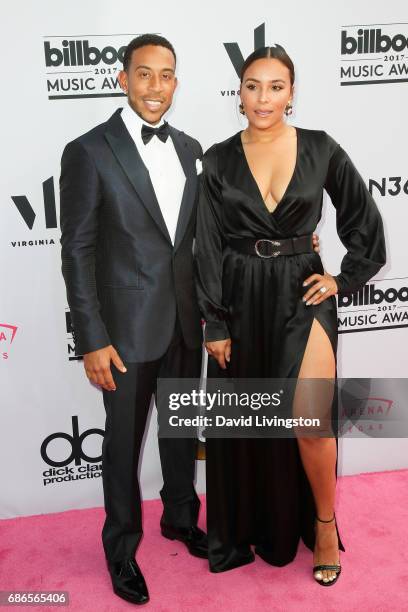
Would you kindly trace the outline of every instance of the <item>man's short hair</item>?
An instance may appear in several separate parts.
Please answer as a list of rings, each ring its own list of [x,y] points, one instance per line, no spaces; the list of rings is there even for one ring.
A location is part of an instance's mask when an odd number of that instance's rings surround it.
[[[123,70],[126,71],[128,70],[130,64],[133,51],[142,47],[150,45],[164,47],[170,50],[173,55],[176,63],[176,54],[173,45],[165,38],[159,35],[155,34],[143,34],[133,39],[128,45],[125,51],[123,59]]]

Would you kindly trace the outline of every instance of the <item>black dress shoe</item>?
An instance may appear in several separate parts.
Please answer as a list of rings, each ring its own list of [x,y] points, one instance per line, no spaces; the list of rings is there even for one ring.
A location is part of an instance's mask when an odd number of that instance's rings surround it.
[[[176,528],[161,522],[161,532],[163,536],[171,540],[178,540],[184,543],[191,555],[202,558],[208,558],[208,544],[207,535],[201,529],[196,526],[193,526],[189,528]]]
[[[127,601],[136,604],[143,604],[149,602],[149,596],[145,580],[139,567],[134,559],[128,559],[121,561],[112,563],[108,562],[108,566],[112,581],[114,593],[118,596]]]

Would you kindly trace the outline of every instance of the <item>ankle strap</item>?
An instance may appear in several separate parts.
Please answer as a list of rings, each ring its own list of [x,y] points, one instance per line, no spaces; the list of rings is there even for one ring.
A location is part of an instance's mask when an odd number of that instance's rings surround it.
[[[328,523],[332,522],[335,518],[335,514],[334,512],[332,519],[328,520],[324,520],[320,519],[316,514],[316,519],[320,522],[324,523]]]

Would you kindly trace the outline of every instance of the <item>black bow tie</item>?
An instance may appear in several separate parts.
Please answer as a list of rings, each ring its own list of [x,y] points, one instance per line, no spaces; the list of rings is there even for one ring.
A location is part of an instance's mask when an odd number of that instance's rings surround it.
[[[166,142],[169,135],[169,123],[165,122],[158,128],[154,128],[154,127],[143,124],[141,132],[141,136],[144,144],[146,145],[153,137],[155,134],[162,142]]]

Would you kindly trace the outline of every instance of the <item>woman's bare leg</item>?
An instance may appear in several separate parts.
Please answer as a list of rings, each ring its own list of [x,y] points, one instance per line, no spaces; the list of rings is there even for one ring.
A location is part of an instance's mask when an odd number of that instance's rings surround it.
[[[331,379],[334,384],[335,374],[335,359],[330,341],[324,329],[318,321],[314,319],[301,366],[294,402],[294,415],[321,417],[321,422],[326,422],[324,431],[331,432],[330,419],[333,396],[333,385],[321,379]],[[330,520],[334,514],[336,478],[335,470],[337,453],[335,437],[322,437],[322,433],[313,436],[313,431],[309,431],[303,438],[301,432],[298,437],[299,449],[303,465],[313,493],[318,517],[323,520]],[[314,552],[314,565],[325,564],[339,564],[338,541],[335,522],[323,523],[316,521],[316,540]],[[336,572],[331,570],[315,573],[315,578],[326,581],[333,580],[336,576]],[[308,379],[319,379],[314,383]]]

